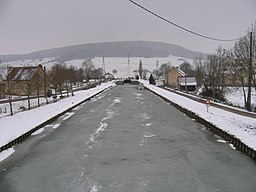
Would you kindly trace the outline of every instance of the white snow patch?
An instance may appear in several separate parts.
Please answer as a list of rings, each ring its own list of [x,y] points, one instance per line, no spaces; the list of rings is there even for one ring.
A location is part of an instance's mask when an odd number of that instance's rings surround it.
[[[6,159],[16,151],[12,148],[8,148],[10,149],[5,150],[0,153],[0,162]]]
[[[68,115],[62,119],[65,120],[66,120],[75,114],[74,112],[70,112],[65,114]]]
[[[108,125],[109,124],[105,123],[100,122],[100,126],[96,131],[94,134],[92,134],[88,142],[87,141],[87,145],[88,145],[93,142],[95,142],[95,141],[99,136],[102,131],[104,131],[104,130]]]
[[[134,92],[132,93],[136,96],[142,96],[142,94]]]
[[[143,136],[146,138],[150,138],[155,136],[155,135],[151,133],[147,133]]]
[[[148,127],[152,125],[152,123],[146,123],[146,127]]]
[[[104,130],[108,125],[109,124],[100,122],[101,124],[101,126],[97,129],[96,134],[98,134]]]
[[[76,111],[82,108],[83,106],[80,105],[75,108],[72,110]]]
[[[43,132],[44,130],[44,128],[40,128],[42,129],[39,129],[30,135],[34,135],[32,136],[37,135]]]
[[[121,103],[121,99],[119,98],[115,98],[113,101],[114,105],[116,103]]]
[[[55,129],[59,127],[60,125],[61,124],[56,124],[51,128]]]
[[[115,112],[111,111],[112,110],[107,109],[107,117],[102,118],[101,121],[105,121],[112,118],[114,116]]]
[[[230,147],[234,149],[235,151],[236,149],[233,144],[230,144]]]
[[[147,113],[140,113],[139,116],[141,117],[142,121],[144,121],[150,119],[150,118]]]
[[[98,192],[102,187],[97,184],[99,183],[97,183],[93,180],[87,177],[86,176],[87,183],[88,181],[89,188],[89,192]]]
[[[143,181],[139,183],[139,187],[136,189],[136,192],[142,192],[146,191],[146,187],[148,183],[148,181]]]

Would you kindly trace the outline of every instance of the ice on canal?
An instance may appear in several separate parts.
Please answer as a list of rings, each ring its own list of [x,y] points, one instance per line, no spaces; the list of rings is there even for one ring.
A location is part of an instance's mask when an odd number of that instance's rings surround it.
[[[255,164],[249,159],[231,148],[228,143],[223,142],[220,138],[214,136],[205,129],[203,125],[199,124],[159,98],[145,90],[139,90],[137,86],[124,85],[114,87],[87,102],[83,105],[68,113],[50,125],[46,126],[35,135],[16,148],[16,152],[0,166],[0,191],[9,192],[96,192],[159,192],[182,191],[193,192],[197,191],[210,192],[214,191],[237,192],[255,192],[256,171]]]

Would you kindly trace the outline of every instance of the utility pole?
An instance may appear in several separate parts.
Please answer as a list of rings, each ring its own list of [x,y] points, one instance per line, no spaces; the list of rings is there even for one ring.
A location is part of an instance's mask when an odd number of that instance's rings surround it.
[[[43,70],[44,75],[43,73],[44,77],[44,95],[46,99],[47,104],[49,104],[47,96],[47,89],[46,91],[47,87],[46,76],[46,68],[44,65]]]
[[[253,58],[252,53],[252,35],[253,35],[251,31],[250,33],[250,51],[249,64],[248,79],[248,91],[247,100],[246,107],[248,111],[251,111],[251,93],[252,81],[252,77],[253,71],[252,73],[253,68],[252,63],[252,56]]]
[[[104,77],[105,73],[105,58],[103,57],[102,65],[103,75]]]
[[[187,92],[187,65],[185,65],[185,92]]]
[[[160,69],[159,68],[159,61],[157,59],[156,64],[156,70]]]
[[[127,73],[127,78],[131,77],[130,76],[130,56],[128,54],[128,60]]]

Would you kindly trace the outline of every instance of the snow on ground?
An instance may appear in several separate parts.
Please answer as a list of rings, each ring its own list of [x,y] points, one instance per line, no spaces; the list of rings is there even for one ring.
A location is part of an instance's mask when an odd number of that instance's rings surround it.
[[[228,102],[232,103],[234,106],[243,107],[245,106],[244,101],[244,99],[242,87],[228,87],[226,92],[225,96]],[[256,106],[256,91],[253,87],[252,89],[252,99],[251,101],[254,109]],[[248,89],[249,88],[245,87],[245,92],[247,97],[247,93]]]
[[[75,92],[75,96],[71,97],[71,96],[64,99],[59,100],[58,102],[47,105],[42,106],[31,110],[18,113],[14,114],[14,116],[9,116],[0,118],[0,146],[2,146],[17,138],[32,129],[53,117],[61,113],[75,105],[94,95],[107,88],[116,85],[112,82],[107,82],[109,83],[104,83],[92,89]],[[11,155],[13,151],[10,149],[0,153],[0,161],[8,157],[8,155]],[[69,113],[66,118],[70,117],[75,113]],[[34,134],[38,134],[43,130],[39,130]],[[53,128],[57,128],[59,126],[55,124]]]
[[[28,101],[26,100],[22,100],[24,101],[12,102],[12,108],[14,113],[20,112],[25,110],[23,109],[28,109]],[[9,103],[2,103],[4,104],[0,104],[0,118],[6,116],[10,115],[11,114],[10,109]],[[38,99],[36,98],[34,99],[30,99],[30,104],[31,108],[39,107],[38,106]],[[40,105],[45,105],[47,102],[45,98],[39,98],[39,101]],[[51,103],[53,102],[53,97],[48,97],[48,102]]]
[[[16,151],[12,148],[10,148],[0,153],[0,162],[7,158]]]
[[[172,102],[177,104],[184,108],[188,109],[196,114],[200,117],[211,123],[230,134],[235,136],[248,146],[256,150],[256,119],[239,115],[216,108],[212,107],[209,107],[209,112],[207,112],[206,104],[199,103],[197,102],[176,94],[160,88],[152,85],[149,85],[147,81],[142,81],[146,87],[171,101]]]
[[[7,66],[18,67],[33,66],[38,66],[39,64],[46,65],[48,63],[53,63],[54,57],[50,58],[37,59],[31,60],[21,60],[9,62],[5,62],[1,65],[2,67]]]

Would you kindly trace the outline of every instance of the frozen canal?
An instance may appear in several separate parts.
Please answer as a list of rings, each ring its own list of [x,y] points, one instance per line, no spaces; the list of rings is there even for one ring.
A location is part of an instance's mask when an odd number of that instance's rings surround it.
[[[204,126],[194,121],[146,90],[139,90],[137,86],[123,85],[114,88],[96,97],[81,107],[61,118],[51,125],[46,126],[42,132],[32,137],[22,144],[18,146],[13,156],[0,164],[0,192],[7,192],[142,192],[255,192],[256,176],[256,167],[254,162],[250,159],[231,148],[228,144],[221,142],[204,128]]]

